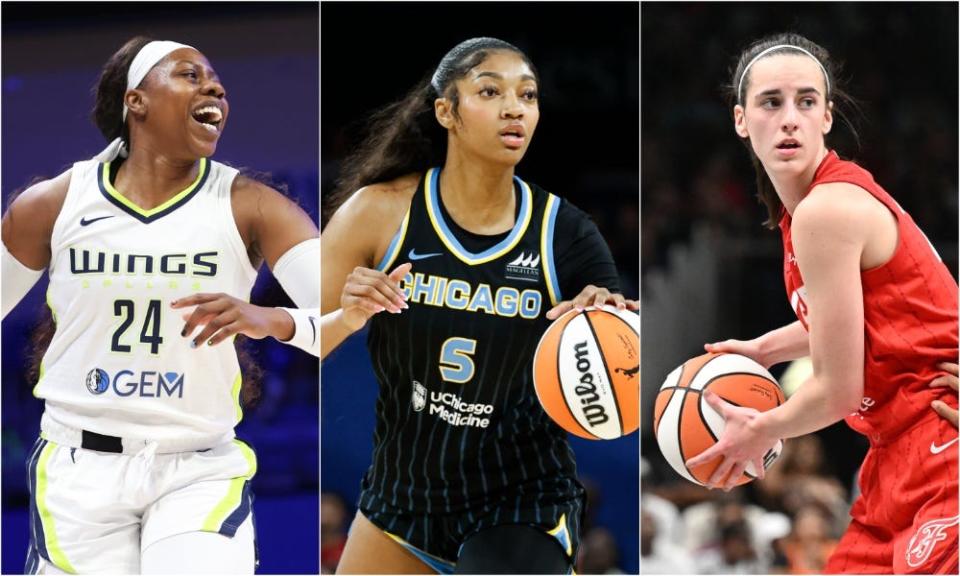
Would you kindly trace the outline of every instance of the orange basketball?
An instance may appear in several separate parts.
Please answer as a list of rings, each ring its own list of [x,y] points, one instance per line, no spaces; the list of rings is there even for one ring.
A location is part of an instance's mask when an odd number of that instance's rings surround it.
[[[685,462],[714,445],[724,430],[725,420],[703,399],[703,392],[708,388],[724,400],[737,406],[754,408],[762,412],[780,405],[786,400],[779,384],[765,368],[751,359],[741,355],[708,353],[687,361],[668,375],[656,398],[654,417],[654,431],[664,457],[681,476],[698,484],[705,484],[723,459],[718,458],[692,469],[686,467]],[[769,468],[783,450],[781,441],[764,456],[764,469]],[[757,472],[751,463],[737,484],[744,484],[754,479]]]
[[[534,359],[534,382],[537,395],[543,409],[559,426],[576,435],[589,439],[614,439],[633,432],[639,427],[639,315],[605,306],[599,309],[590,307],[581,312],[572,309],[552,323],[539,342]]]

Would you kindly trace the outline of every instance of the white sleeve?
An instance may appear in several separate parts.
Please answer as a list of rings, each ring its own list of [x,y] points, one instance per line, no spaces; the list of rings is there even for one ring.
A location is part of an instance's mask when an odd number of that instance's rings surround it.
[[[273,268],[272,272],[286,293],[296,304],[300,308],[319,308],[320,292],[320,238],[311,238],[300,243],[290,249],[279,258]]]
[[[0,275],[2,279],[2,289],[0,289],[0,300],[2,300],[2,314],[0,318],[4,318],[12,310],[37,282],[43,274],[44,270],[33,270],[22,264],[7,250],[6,246],[1,243],[2,247],[2,271]]]
[[[281,342],[301,349],[317,357],[320,357],[320,344],[318,326],[318,321],[320,317],[320,313],[319,308],[307,309],[302,309],[280,308],[285,311],[293,318],[295,326],[294,335],[290,340]]]

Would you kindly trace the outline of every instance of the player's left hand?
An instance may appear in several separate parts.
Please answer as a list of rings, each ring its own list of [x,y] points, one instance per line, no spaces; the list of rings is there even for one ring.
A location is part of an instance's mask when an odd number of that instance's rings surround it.
[[[560,302],[546,313],[546,319],[553,320],[572,309],[581,310],[589,305],[597,307],[607,304],[613,305],[622,310],[627,309],[635,311],[639,310],[639,301],[625,299],[623,295],[611,293],[608,289],[588,284],[575,299]]]
[[[769,436],[757,425],[761,412],[751,408],[739,407],[722,400],[719,396],[709,390],[704,393],[705,401],[725,419],[725,429],[718,442],[700,454],[685,463],[689,469],[709,462],[720,456],[724,459],[711,476],[707,483],[708,488],[723,488],[726,492],[735,487],[746,468],[747,464],[752,462],[759,479],[763,479],[765,475],[763,457],[780,439]]]
[[[955,392],[958,391],[958,381],[960,381],[960,367],[957,363],[944,362],[937,365],[938,367],[948,373],[940,376],[929,383],[929,387],[951,387]],[[936,400],[931,403],[931,407],[943,418],[950,422],[954,427],[958,427],[958,410],[952,408],[940,400]]]
[[[273,336],[279,340],[289,340],[293,335],[295,327],[292,317],[279,308],[260,307],[223,293],[198,293],[170,302],[173,309],[181,309],[196,305],[192,313],[184,314],[186,322],[180,336],[190,337],[199,325],[203,327],[199,334],[192,339],[191,347],[195,348],[204,344],[213,346],[236,334],[242,334],[255,339],[261,339],[267,336]]]

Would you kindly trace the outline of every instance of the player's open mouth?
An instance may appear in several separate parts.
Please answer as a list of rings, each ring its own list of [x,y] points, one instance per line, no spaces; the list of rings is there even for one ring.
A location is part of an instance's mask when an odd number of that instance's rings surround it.
[[[219,134],[221,124],[223,117],[223,113],[218,107],[211,105],[207,105],[196,109],[192,112],[193,119],[201,125],[206,130],[214,134]]]
[[[522,125],[517,124],[513,124],[502,130],[498,133],[501,139],[509,148],[518,148],[522,147],[525,140],[525,131]]]
[[[789,138],[782,141],[776,145],[776,148],[778,155],[788,157],[795,155],[802,146],[796,139]]]

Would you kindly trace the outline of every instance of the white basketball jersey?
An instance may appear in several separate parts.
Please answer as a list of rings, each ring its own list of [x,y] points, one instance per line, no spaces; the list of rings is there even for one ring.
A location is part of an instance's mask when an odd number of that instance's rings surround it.
[[[205,342],[192,349],[189,338],[182,337],[184,311],[171,308],[170,301],[200,292],[225,293],[247,301],[257,273],[251,264],[233,217],[230,192],[237,170],[202,158],[197,180],[166,203],[149,210],[141,209],[117,192],[109,182],[110,165],[91,160],[74,164],[68,193],[53,230],[47,299],[56,323],[56,332],[44,356],[35,396],[46,400],[42,429],[48,432],[59,425],[118,437],[173,442],[219,442],[233,438],[233,428],[242,416],[238,401],[241,378],[236,352],[231,339],[211,348]]]

